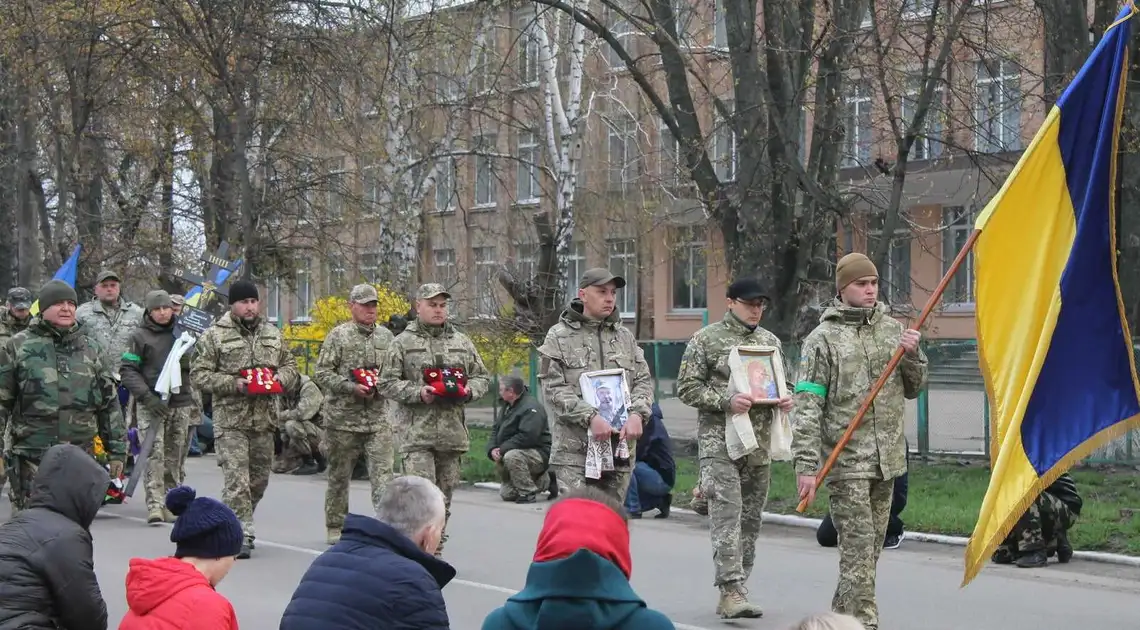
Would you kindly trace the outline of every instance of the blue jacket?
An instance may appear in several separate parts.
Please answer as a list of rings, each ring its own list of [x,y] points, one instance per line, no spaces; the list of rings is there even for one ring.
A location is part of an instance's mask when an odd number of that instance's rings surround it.
[[[673,488],[676,478],[676,466],[671,450],[671,440],[664,423],[662,411],[657,403],[653,403],[651,416],[649,422],[645,425],[643,435],[636,441],[636,461],[644,462],[660,474],[666,485]]]
[[[482,624],[482,630],[674,630],[674,624],[662,613],[649,609],[633,590],[625,576],[617,566],[589,550],[581,549],[569,557],[553,561],[531,563],[524,589],[508,599],[504,606],[491,612]]]
[[[349,513],[346,517],[340,541],[319,556],[305,573],[283,615],[279,630],[377,630],[448,630],[449,622],[441,590],[457,573],[451,565],[422,551],[409,539],[388,525],[373,518]]]

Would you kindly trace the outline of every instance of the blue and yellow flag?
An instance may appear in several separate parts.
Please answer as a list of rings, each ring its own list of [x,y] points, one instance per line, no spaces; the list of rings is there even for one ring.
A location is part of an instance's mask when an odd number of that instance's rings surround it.
[[[62,264],[53,277],[53,280],[60,280],[65,282],[74,289],[76,283],[78,263],[81,250],[81,245],[76,245],[68,259]],[[31,305],[30,312],[33,315],[38,315],[39,311],[38,299]]]
[[[1028,507],[1056,478],[1104,443],[1137,426],[1140,415],[1140,388],[1116,270],[1115,188],[1117,147],[1129,55],[1130,20],[1137,9],[1129,2],[1054,107],[998,194],[991,200],[976,222],[976,315],[980,361],[992,407],[993,438],[991,480],[965,555],[964,585],[969,584]]]

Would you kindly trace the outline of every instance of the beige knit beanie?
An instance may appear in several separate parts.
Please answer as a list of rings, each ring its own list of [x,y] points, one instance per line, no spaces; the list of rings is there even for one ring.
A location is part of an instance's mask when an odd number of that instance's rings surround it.
[[[837,291],[841,291],[851,283],[861,278],[870,276],[879,277],[875,266],[867,256],[861,253],[851,253],[842,257],[838,262],[836,268],[836,283]]]

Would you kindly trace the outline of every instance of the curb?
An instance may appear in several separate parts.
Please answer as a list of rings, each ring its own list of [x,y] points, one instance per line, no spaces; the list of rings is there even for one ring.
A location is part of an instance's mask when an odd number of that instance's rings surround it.
[[[1130,556],[1119,554],[1089,551],[1075,551],[1073,558],[1093,562],[1133,567],[1140,567],[1140,557]],[[822,519],[767,512],[762,512],[762,522],[791,527],[818,529]],[[905,539],[929,543],[963,547],[967,546],[969,539],[964,537],[920,532],[906,531]],[[472,484],[475,488],[498,491],[501,484],[494,482],[477,482]],[[682,508],[674,507],[670,511],[688,515],[701,516],[694,511]]]

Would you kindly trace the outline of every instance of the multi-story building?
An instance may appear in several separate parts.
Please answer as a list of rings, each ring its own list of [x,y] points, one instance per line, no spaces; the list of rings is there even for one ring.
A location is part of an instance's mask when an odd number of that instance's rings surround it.
[[[567,287],[590,266],[607,266],[630,282],[619,298],[620,313],[642,339],[685,339],[707,319],[722,317],[727,276],[717,229],[706,220],[699,200],[676,164],[678,146],[609,46],[593,42],[585,64],[583,91],[590,112],[585,124],[574,209],[576,227],[568,256]],[[552,206],[556,183],[542,167],[550,168],[538,41],[532,38],[534,4],[504,10],[469,76],[474,97],[453,148],[456,154],[441,161],[435,188],[424,197],[418,280],[441,282],[451,287],[462,317],[496,317],[510,300],[496,278],[501,267],[532,277],[539,254],[533,216]],[[921,308],[967,237],[974,217],[996,190],[1041,121],[1042,37],[1037,19],[1016,0],[989,0],[975,8],[954,48],[920,137],[911,146],[902,201],[903,226],[891,240],[888,266],[880,270],[886,296],[902,315]],[[897,149],[890,114],[903,124],[911,119],[920,85],[905,82],[888,98],[874,69],[890,63],[914,65],[933,1],[905,0],[892,11],[900,34],[888,59],[875,59],[871,37],[863,38],[855,56],[868,64],[851,72],[843,97],[845,138],[840,181],[862,211],[881,206],[890,195]],[[354,220],[350,228],[351,254],[316,253],[297,261],[296,278],[268,282],[268,316],[276,321],[302,321],[318,296],[343,291],[353,279],[380,281],[381,254],[372,245],[383,214]],[[696,66],[721,96],[730,96],[724,23],[720,0],[677,0],[686,25],[685,45],[708,53]],[[960,338],[974,336],[971,258],[953,280],[932,323],[930,336]],[[722,181],[732,180],[736,166],[736,138],[705,103],[699,103],[702,126],[709,129],[709,154]],[[348,155],[327,174],[368,203],[375,177]],[[838,225],[840,251],[863,250],[876,222],[853,220]],[[453,89],[447,81],[467,71],[461,58],[470,46],[449,47],[450,70],[430,77],[439,92]],[[653,52],[653,44],[610,16],[610,26],[633,54]],[[807,147],[813,115],[804,108],[802,144]],[[566,89],[568,64],[560,58],[556,72]],[[327,206],[341,208],[345,199],[330,193]],[[873,28],[869,16],[861,28]]]

